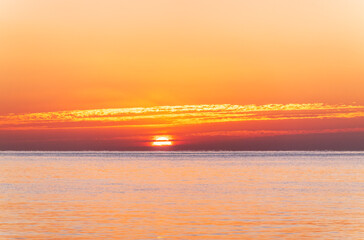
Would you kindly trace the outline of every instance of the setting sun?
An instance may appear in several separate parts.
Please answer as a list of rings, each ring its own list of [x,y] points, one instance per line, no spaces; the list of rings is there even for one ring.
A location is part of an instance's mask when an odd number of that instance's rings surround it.
[[[165,136],[158,136],[160,137],[156,137],[154,142],[151,144],[154,146],[170,146],[172,145],[172,141],[170,141],[170,138]]]

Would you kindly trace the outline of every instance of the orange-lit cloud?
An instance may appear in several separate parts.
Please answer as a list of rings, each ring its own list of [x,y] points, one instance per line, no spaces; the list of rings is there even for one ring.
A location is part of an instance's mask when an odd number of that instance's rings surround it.
[[[135,127],[162,126],[176,126],[181,125],[250,121],[279,120],[308,119],[354,118],[359,117],[364,117],[364,106],[346,105],[327,105],[320,103],[312,104],[280,104],[258,105],[232,105],[228,104],[218,105],[195,105],[173,106],[164,106],[141,108],[98,109],[90,110],[67,111],[10,115],[0,116],[0,128],[6,129],[37,128],[70,128],[77,127],[81,128],[100,127],[120,127],[131,126]]]

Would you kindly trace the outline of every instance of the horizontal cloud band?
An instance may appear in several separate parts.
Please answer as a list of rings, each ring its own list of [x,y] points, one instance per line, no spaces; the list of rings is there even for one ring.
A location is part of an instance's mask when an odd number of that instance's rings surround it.
[[[212,105],[194,105],[172,106],[161,106],[142,108],[128,108],[106,109],[84,110],[51,112],[22,114],[15,114],[0,116],[0,129],[57,128],[85,128],[135,126],[133,127],[196,124],[228,122],[274,120],[303,119],[353,118],[364,116],[364,106],[346,105],[328,105],[320,103],[314,103],[312,104],[280,104],[258,105],[232,105],[228,104]]]

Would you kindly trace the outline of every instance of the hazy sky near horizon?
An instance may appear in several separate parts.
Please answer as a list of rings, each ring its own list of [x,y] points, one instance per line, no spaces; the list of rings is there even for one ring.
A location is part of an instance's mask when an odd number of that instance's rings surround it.
[[[6,116],[10,114],[18,115],[35,113],[31,116],[43,116],[40,112],[50,112],[57,116],[59,111],[66,111],[138,107],[142,108],[168,106],[229,104],[244,106],[254,104],[259,106],[270,104],[326,104],[335,110],[338,105],[357,106],[359,110],[349,116],[341,115],[325,122],[320,131],[334,128],[339,132],[349,128],[349,132],[362,132],[362,108],[364,101],[364,0],[258,0],[254,1],[222,0],[139,0],[131,1],[109,0],[105,1],[87,0],[72,1],[68,0],[0,0],[0,109],[1,131],[16,131],[19,137],[27,135],[23,130],[6,128],[20,123]],[[245,131],[246,118],[239,124],[228,124],[227,129],[238,131]],[[98,138],[105,138],[99,127],[105,128],[104,124],[98,124],[91,132]],[[54,128],[43,120],[39,123],[33,119],[26,124],[41,125],[45,128]],[[154,127],[148,134],[169,133],[166,129]],[[210,123],[203,122],[199,129],[207,129],[211,132],[216,132]],[[316,131],[309,122],[301,122],[311,134]],[[349,122],[343,126],[336,125],[339,118],[344,118]],[[288,130],[299,135],[300,125]],[[185,128],[181,124],[176,131],[181,135]],[[44,142],[50,139],[43,128]],[[3,136],[14,136],[13,132],[8,132]],[[254,130],[262,133],[262,129],[258,127]],[[121,138],[132,137],[126,133]],[[289,131],[283,127],[278,130]],[[219,115],[219,121],[224,117]],[[160,118],[154,124],[159,124]]]

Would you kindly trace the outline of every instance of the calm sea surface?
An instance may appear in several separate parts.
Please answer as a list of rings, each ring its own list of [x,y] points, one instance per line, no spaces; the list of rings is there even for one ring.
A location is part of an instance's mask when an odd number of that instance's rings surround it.
[[[0,152],[0,239],[35,239],[40,240],[65,239],[249,239],[364,239],[364,152]]]

